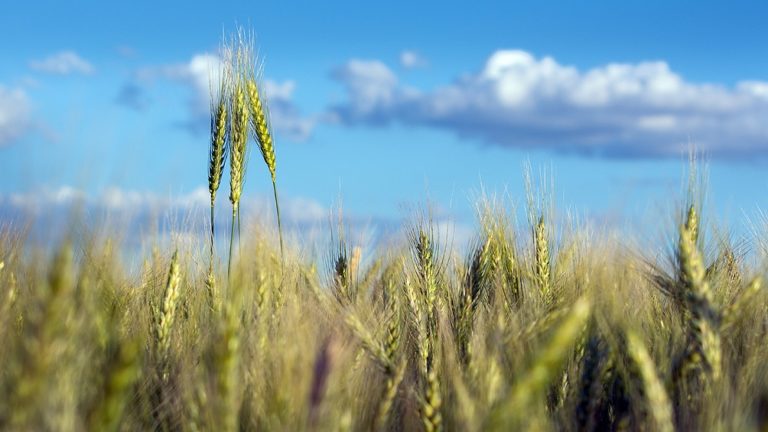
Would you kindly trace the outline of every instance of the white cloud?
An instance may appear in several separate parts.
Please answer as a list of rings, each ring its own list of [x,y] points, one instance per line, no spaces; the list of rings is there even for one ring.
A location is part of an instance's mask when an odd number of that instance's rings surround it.
[[[154,67],[145,67],[136,71],[135,77],[138,82],[143,84],[161,79],[165,79],[178,82],[190,87],[192,91],[193,98],[190,105],[193,114],[197,116],[208,113],[212,91],[211,83],[217,83],[221,79],[223,64],[220,58],[213,54],[203,53],[194,55],[188,62]]]
[[[23,135],[31,127],[31,106],[28,98],[25,92],[21,89],[10,89],[0,85],[0,147],[11,143]]]
[[[293,93],[296,87],[296,83],[290,80],[280,83],[269,80],[265,80],[262,91],[263,90],[267,98],[271,101],[279,100],[290,101],[293,95]]]
[[[410,50],[406,50],[400,53],[400,64],[403,68],[410,69],[419,68],[427,66],[428,64],[427,60],[417,52]]]
[[[299,197],[289,198],[289,199],[281,204],[281,209],[287,220],[291,220],[297,223],[316,223],[324,221],[328,218],[329,210],[316,201],[306,198]],[[267,203],[271,206],[271,202]]]
[[[94,68],[89,62],[85,60],[73,51],[62,51],[41,60],[34,60],[30,62],[30,67],[34,70],[53,74],[64,75],[78,73],[88,75],[94,73]]]
[[[387,120],[386,112],[396,108],[396,104],[400,104],[404,99],[399,90],[400,86],[394,73],[383,62],[377,61],[352,60],[333,71],[331,76],[343,84],[346,88],[350,99],[348,105],[338,107],[334,112],[344,120],[359,120],[375,121],[382,111],[382,116]]]
[[[216,83],[220,81],[224,64],[221,58],[214,54],[205,53],[194,55],[189,62],[141,69],[136,72],[135,77],[139,83],[146,83],[161,78],[177,82],[189,87],[192,93],[192,99],[190,104],[191,118],[189,123],[200,128],[207,128],[212,90],[211,83]],[[307,140],[317,122],[316,118],[302,116],[293,100],[293,94],[297,86],[295,82],[291,80],[281,82],[265,79],[262,83],[262,88],[268,103],[270,121],[276,132],[296,141]],[[140,100],[144,102],[140,106],[134,103],[137,99],[136,89],[140,88],[137,83],[129,83],[120,91],[117,101],[132,108],[145,107],[147,98],[142,94]]]
[[[547,148],[565,152],[621,156],[671,156],[687,150],[691,143],[711,155],[738,156],[768,153],[768,82],[744,81],[733,87],[688,82],[660,61],[631,64],[610,64],[583,71],[571,66],[562,65],[550,57],[537,58],[528,52],[517,50],[496,51],[477,73],[465,75],[454,82],[428,91],[418,90],[404,86],[387,66],[378,61],[352,60],[334,72],[333,77],[344,85],[349,99],[331,110],[340,122],[382,125],[395,121],[407,124],[431,126],[496,145],[524,148]]]
[[[12,193],[7,198],[7,202],[12,206],[19,209],[30,212],[38,212],[44,207],[62,205],[68,205],[80,202],[86,197],[80,190],[67,186],[62,186],[54,189],[45,188],[31,193]]]

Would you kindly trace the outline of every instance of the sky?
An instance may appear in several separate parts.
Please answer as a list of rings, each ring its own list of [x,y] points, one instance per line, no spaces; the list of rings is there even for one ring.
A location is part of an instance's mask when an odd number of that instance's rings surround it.
[[[78,197],[115,211],[153,205],[207,205],[206,165],[209,142],[209,76],[217,64],[221,39],[242,27],[255,33],[276,142],[278,183],[290,225],[326,219],[330,209],[341,204],[346,216],[373,223],[398,221],[407,216],[405,209],[428,202],[462,226],[472,225],[477,198],[482,194],[508,196],[517,207],[524,205],[523,165],[552,176],[556,209],[598,221],[646,223],[680,202],[688,150],[695,146],[708,162],[710,211],[726,224],[738,227],[754,217],[766,197],[768,141],[768,3],[751,1],[435,2],[280,1],[136,2],[5,2],[0,18],[0,208],[37,213]],[[244,194],[257,207],[269,208],[271,185],[258,152],[251,155]],[[219,193],[219,205],[226,208],[226,192]]]

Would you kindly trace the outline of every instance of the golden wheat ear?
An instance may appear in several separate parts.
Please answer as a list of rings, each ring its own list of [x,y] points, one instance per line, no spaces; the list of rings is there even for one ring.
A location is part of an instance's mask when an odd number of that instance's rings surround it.
[[[251,129],[253,133],[254,139],[258,144],[260,151],[271,176],[277,218],[281,255],[284,253],[281,218],[279,204],[278,194],[276,184],[276,158],[271,124],[269,120],[268,106],[264,94],[260,90],[255,71],[256,65],[250,71],[249,75],[246,80],[246,86],[251,114]]]
[[[179,302],[181,274],[179,262],[178,251],[174,251],[169,267],[168,275],[163,295],[161,307],[155,311],[156,315],[156,322],[155,333],[157,348],[157,354],[162,366],[162,377],[164,381],[168,379],[168,372],[166,364],[171,346],[171,334],[176,318],[176,313]]]
[[[250,112],[247,105],[245,84],[243,72],[243,64],[247,61],[246,50],[239,44],[236,48],[232,48],[233,55],[231,61],[232,78],[230,82],[231,89],[230,98],[232,117],[230,124],[230,199],[232,206],[232,221],[230,241],[230,249],[228,267],[228,274],[231,274],[231,267],[233,251],[235,224],[237,224],[239,233],[240,219],[240,203],[247,164],[248,144],[248,127],[250,116]]]

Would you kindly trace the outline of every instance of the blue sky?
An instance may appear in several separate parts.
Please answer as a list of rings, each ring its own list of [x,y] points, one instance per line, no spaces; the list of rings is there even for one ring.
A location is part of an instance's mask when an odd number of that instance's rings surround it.
[[[474,199],[481,191],[507,193],[519,204],[524,198],[521,168],[525,160],[554,172],[556,205],[601,220],[635,219],[676,203],[685,166],[684,149],[692,142],[710,156],[710,197],[714,213],[738,225],[763,202],[768,141],[768,59],[766,53],[768,5],[764,2],[664,2],[660,1],[592,2],[292,2],[55,2],[7,2],[0,16],[0,196],[7,203],[27,203],[33,196],[59,199],[68,192],[140,206],[159,196],[201,198],[208,144],[203,65],[215,55],[222,36],[242,25],[255,31],[276,130],[279,187],[295,219],[323,213],[342,197],[345,213],[365,219],[395,219],[403,216],[403,206],[429,199],[463,223],[472,223]],[[266,170],[254,153],[245,192],[257,202],[270,193]]]

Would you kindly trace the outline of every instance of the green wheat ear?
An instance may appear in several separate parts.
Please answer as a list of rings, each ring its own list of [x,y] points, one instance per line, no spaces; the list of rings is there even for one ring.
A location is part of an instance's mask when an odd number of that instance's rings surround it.
[[[255,141],[259,144],[260,151],[271,175],[272,181],[276,181],[276,161],[272,135],[268,121],[268,117],[262,94],[259,89],[256,79],[253,74],[246,80],[246,85],[252,117],[251,118],[251,126],[254,136]]]
[[[248,60],[241,41],[239,46],[230,48],[230,51],[235,53],[231,57],[231,68],[233,76],[230,84],[232,88],[230,96],[232,116],[230,124],[230,201],[232,205],[232,221],[230,241],[230,249],[228,267],[228,274],[231,274],[231,267],[233,251],[235,224],[237,223],[239,232],[240,216],[240,202],[246,169],[248,148],[247,148],[250,113],[247,105],[245,84],[243,73],[243,64]]]
[[[210,243],[211,267],[213,262],[215,235],[215,230],[214,211],[216,194],[220,186],[226,159],[229,139],[228,118],[228,95],[227,97],[229,68],[224,66],[223,75],[220,81],[217,85],[218,89],[215,93],[211,95],[211,117],[210,121],[211,135],[211,140],[209,152],[208,177],[210,200],[211,245]]]

